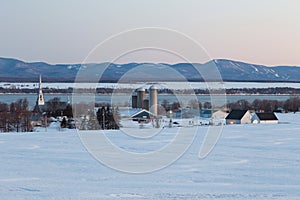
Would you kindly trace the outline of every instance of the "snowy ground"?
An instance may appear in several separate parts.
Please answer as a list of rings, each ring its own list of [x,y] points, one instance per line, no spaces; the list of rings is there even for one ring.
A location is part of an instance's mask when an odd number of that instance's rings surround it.
[[[275,125],[233,125],[224,127],[220,140],[209,156],[203,160],[198,159],[199,149],[206,131],[208,127],[200,127],[194,142],[190,148],[180,159],[170,166],[162,170],[152,173],[136,175],[119,172],[108,168],[93,158],[84,148],[75,130],[60,130],[54,125],[48,128],[46,133],[44,128],[35,133],[16,133],[0,134],[0,199],[134,199],[246,199],[300,199],[300,114],[278,114],[281,124]],[[116,131],[112,131],[108,135],[116,144],[121,145],[128,150],[136,151],[150,150],[158,147],[155,145],[149,145],[149,141],[144,139],[137,142],[132,138],[128,138]],[[157,146],[168,142],[170,134],[160,134]],[[121,163],[127,160],[120,160]]]

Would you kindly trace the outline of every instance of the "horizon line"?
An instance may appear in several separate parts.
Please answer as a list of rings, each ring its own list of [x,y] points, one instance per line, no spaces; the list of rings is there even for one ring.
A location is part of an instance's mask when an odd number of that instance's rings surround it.
[[[28,61],[22,58],[8,57],[4,57],[0,56],[0,59],[8,59],[20,61],[28,64],[39,63],[44,63],[50,65],[81,65],[98,64],[102,64],[106,63],[118,65],[135,64],[163,64],[168,65],[187,64],[204,64],[208,63],[212,61],[229,61],[242,63],[246,64],[262,66],[269,67],[300,67],[300,65],[267,65],[256,63],[234,59],[224,58],[215,58],[203,63],[197,62],[178,62],[174,63],[160,62],[147,62],[149,61],[141,62],[137,62],[133,61],[131,62],[117,63],[106,61],[93,62],[85,63],[54,63],[46,61]]]

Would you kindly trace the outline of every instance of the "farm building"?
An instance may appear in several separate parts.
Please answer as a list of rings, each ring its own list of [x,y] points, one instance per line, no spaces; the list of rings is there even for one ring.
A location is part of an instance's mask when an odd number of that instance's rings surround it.
[[[257,124],[259,123],[264,124],[278,124],[278,119],[274,113],[255,113],[252,118],[252,123]]]
[[[227,116],[225,119],[226,119],[226,124],[246,124],[251,123],[251,119],[252,117],[249,111],[247,110],[232,110]]]
[[[141,110],[137,112],[130,117],[131,118],[135,121],[139,121],[141,120],[143,121],[154,117],[156,116],[152,113],[144,109],[142,110]]]

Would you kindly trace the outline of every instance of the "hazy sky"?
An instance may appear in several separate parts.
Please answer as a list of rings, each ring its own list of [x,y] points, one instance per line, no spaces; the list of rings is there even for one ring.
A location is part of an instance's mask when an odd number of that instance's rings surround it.
[[[0,57],[12,57],[28,61],[45,61],[51,63],[80,63],[97,44],[110,36],[129,29],[144,27],[162,27],[177,30],[190,36],[203,45],[212,58],[225,58],[267,65],[300,65],[300,0],[146,0],[47,0],[0,0]],[[103,61],[107,58],[99,56],[99,61]]]

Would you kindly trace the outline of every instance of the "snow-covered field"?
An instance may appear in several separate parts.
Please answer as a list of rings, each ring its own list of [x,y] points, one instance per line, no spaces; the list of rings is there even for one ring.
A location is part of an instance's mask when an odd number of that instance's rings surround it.
[[[135,175],[121,172],[108,168],[93,158],[83,146],[76,131],[72,130],[59,130],[54,123],[47,130],[43,129],[33,133],[0,133],[0,199],[135,199],[242,199],[300,199],[300,114],[278,114],[280,125],[232,125],[224,126],[221,137],[217,144],[209,156],[202,160],[198,160],[198,152],[208,127],[200,127],[193,143],[186,153],[177,161],[167,168],[151,173]],[[168,133],[170,129],[165,128],[163,133],[157,135],[158,139],[155,144],[146,139],[138,140],[125,136],[117,131],[112,131],[106,134],[113,142],[129,151],[145,151],[167,143],[172,139]],[[127,162],[125,159],[118,162]]]

